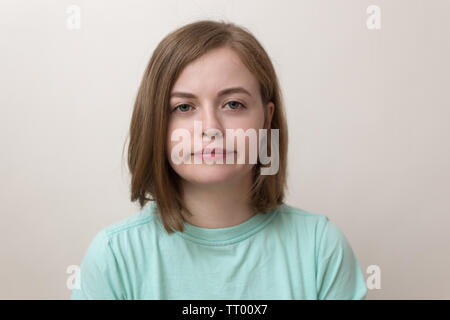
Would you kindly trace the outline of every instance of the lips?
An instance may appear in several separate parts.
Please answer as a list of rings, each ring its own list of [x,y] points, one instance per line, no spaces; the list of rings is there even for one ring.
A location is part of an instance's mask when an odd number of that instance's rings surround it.
[[[197,152],[192,154],[199,155],[213,155],[217,154],[217,155],[221,154],[232,153],[231,151],[228,151],[221,148],[204,148],[201,152]]]

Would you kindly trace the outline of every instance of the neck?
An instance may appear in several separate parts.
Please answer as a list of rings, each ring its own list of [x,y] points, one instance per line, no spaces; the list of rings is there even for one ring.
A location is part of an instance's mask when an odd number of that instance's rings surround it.
[[[205,184],[196,184],[183,180],[182,184],[184,201],[186,206],[193,215],[189,216],[185,215],[186,221],[195,226],[207,228],[225,228],[240,224],[251,218],[254,214],[249,205],[249,199],[247,195],[253,181],[251,170],[247,175],[223,183]]]

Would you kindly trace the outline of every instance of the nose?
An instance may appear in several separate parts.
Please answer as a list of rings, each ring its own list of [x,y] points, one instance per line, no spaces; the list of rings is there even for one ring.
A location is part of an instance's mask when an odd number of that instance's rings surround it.
[[[202,134],[202,138],[206,136],[207,137],[218,136],[221,134],[223,138],[224,131],[223,133],[223,127],[221,118],[218,115],[214,106],[208,106],[202,109],[201,116],[202,126],[203,130]]]

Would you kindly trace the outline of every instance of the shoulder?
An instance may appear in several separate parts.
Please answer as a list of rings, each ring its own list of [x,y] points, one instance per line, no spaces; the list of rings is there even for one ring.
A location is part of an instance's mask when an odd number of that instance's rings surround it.
[[[153,204],[140,210],[134,214],[126,218],[104,227],[98,231],[90,242],[82,260],[75,282],[75,287],[71,299],[120,299],[126,296],[122,273],[127,271],[123,267],[124,261],[132,261],[135,251],[139,249],[143,235],[154,234],[154,228],[152,224],[157,217],[154,213]],[[150,241],[142,241],[142,243],[150,243]]]
[[[314,242],[318,248],[321,244],[329,247],[342,246],[347,245],[347,240],[340,228],[323,213],[313,212],[287,204],[283,204],[279,206],[279,218],[278,220],[284,230],[292,230],[299,237],[304,240],[308,239],[308,242]]]
[[[158,227],[155,226],[155,221],[158,217],[153,204],[143,208],[134,214],[126,218],[104,227],[98,231],[90,242],[84,256],[82,263],[82,269],[97,270],[103,271],[114,266],[120,260],[133,254],[134,251],[139,251],[142,246],[148,246],[152,244],[152,240],[157,232]]]
[[[321,221],[328,219],[324,214],[322,214],[314,212],[307,211],[301,208],[290,205],[286,203],[284,203],[280,205],[278,210],[282,215],[289,216],[289,218],[294,219],[305,221],[306,221],[306,218],[309,222],[316,221]]]
[[[324,214],[314,213],[284,204],[280,220],[284,220],[283,226],[284,230],[292,230],[302,244],[301,248],[308,250],[314,254],[316,283],[318,299],[364,299],[367,292],[363,275],[357,259],[348,240],[340,228]]]
[[[299,229],[305,232],[318,232],[322,231],[325,226],[330,222],[329,218],[324,214],[316,212],[307,211],[307,210],[284,203],[285,204],[280,205],[278,209],[279,220],[286,224],[290,225],[294,228]]]
[[[142,240],[153,236],[157,233],[158,229],[155,225],[158,217],[154,208],[154,204],[150,204],[132,215],[126,218],[105,226],[97,232],[89,244],[86,255],[90,260],[99,260],[106,255],[114,255],[117,249],[122,248],[119,252],[127,252],[131,248],[142,243]]]
[[[137,212],[130,216],[114,223],[106,226],[101,229],[97,236],[102,237],[108,241],[116,238],[126,234],[139,233],[144,229],[153,228],[157,215],[155,209],[155,204],[151,203]]]

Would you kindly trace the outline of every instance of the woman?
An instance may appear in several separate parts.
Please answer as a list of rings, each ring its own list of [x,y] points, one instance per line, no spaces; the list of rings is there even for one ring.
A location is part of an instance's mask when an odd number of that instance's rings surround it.
[[[366,291],[363,275],[352,250],[344,235],[325,215],[310,213],[283,203],[286,184],[287,128],[277,76],[269,57],[259,42],[247,30],[232,23],[205,20],[185,25],[166,36],[156,48],[145,71],[137,96],[131,121],[128,160],[131,176],[131,201],[139,201],[141,211],[100,231],[89,246],[81,265],[71,299],[365,299]],[[262,159],[264,131],[269,142],[266,152],[272,156],[270,163]],[[257,162],[249,160],[256,153],[253,132],[257,137]],[[276,162],[275,170],[268,174],[267,169]]]

